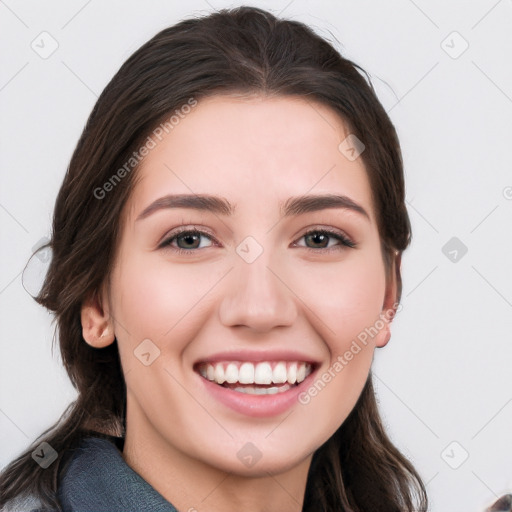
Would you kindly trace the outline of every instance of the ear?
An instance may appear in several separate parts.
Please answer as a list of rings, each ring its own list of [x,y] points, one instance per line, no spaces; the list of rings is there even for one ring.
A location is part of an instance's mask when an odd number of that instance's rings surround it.
[[[390,273],[386,280],[386,289],[381,313],[380,318],[383,322],[383,326],[376,337],[375,342],[376,347],[381,348],[387,345],[391,337],[390,325],[397,311],[398,305],[398,288],[397,284],[400,277],[401,253],[397,251],[394,255]]]
[[[113,322],[108,310],[108,300],[105,291],[99,292],[95,292],[82,303],[81,310],[82,335],[85,341],[94,348],[103,348],[114,342],[115,338]]]

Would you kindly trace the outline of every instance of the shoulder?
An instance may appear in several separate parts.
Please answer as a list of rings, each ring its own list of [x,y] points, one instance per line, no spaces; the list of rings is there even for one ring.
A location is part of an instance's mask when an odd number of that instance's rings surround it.
[[[94,468],[98,462],[101,462],[101,457],[116,456],[121,457],[120,449],[122,449],[125,440],[106,435],[104,436],[85,436],[74,449],[69,449],[63,460],[73,462],[74,459],[81,455],[87,466]],[[51,509],[44,505],[39,498],[29,493],[25,492],[10,500],[2,506],[0,506],[0,512],[58,512],[58,509]],[[61,482],[59,480],[59,488]]]

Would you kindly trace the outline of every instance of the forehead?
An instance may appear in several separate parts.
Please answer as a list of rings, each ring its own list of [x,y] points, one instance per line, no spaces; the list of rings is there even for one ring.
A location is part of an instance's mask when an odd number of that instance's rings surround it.
[[[130,202],[130,217],[136,216],[148,203],[166,194],[208,194],[223,196],[236,206],[237,212],[247,207],[254,213],[262,212],[274,204],[282,204],[288,197],[310,194],[344,194],[361,204],[373,218],[370,186],[362,159],[349,160],[338,146],[351,133],[336,112],[322,104],[299,97],[260,97],[214,96],[201,100],[188,114],[180,116],[179,120],[157,137],[153,136],[154,146],[145,157],[137,172],[137,180]]]

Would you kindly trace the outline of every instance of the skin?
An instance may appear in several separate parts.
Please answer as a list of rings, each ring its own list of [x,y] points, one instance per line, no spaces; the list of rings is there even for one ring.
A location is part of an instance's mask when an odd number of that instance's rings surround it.
[[[312,454],[339,428],[354,406],[368,376],[375,348],[385,346],[390,337],[388,322],[321,391],[306,404],[297,403],[284,413],[268,418],[251,418],[229,409],[206,392],[192,364],[199,359],[228,349],[298,349],[320,362],[318,377],[325,373],[347,351],[358,334],[392,308],[396,298],[395,282],[387,283],[369,182],[362,159],[348,160],[337,147],[349,133],[339,117],[326,106],[293,97],[278,98],[219,96],[203,99],[144,159],[123,215],[123,229],[111,278],[102,291],[82,305],[83,338],[91,345],[100,349],[117,339],[127,387],[127,429],[123,456],[127,463],[169,501],[181,511],[301,511]],[[234,216],[225,216],[188,209],[161,209],[141,220],[135,219],[152,202],[169,193],[220,195],[237,207]],[[347,195],[367,211],[370,219],[351,210],[332,208],[283,219],[278,204],[292,196],[327,193]],[[334,237],[325,242],[303,236],[310,228],[326,228],[342,232],[358,245],[354,248],[343,246]],[[179,225],[208,231],[197,240],[174,239],[170,248],[157,247]],[[237,246],[248,236],[252,236],[264,250],[250,265],[236,253]],[[160,355],[147,367],[133,353],[144,339],[149,339],[160,349]],[[249,441],[263,454],[260,460],[250,468],[241,463],[236,453]],[[172,251],[172,247],[191,251],[185,256]]]

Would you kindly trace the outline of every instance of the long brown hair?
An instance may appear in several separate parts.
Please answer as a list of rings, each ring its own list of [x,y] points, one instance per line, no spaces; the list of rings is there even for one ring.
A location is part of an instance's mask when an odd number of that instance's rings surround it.
[[[401,294],[400,255],[410,242],[410,223],[406,208],[402,157],[396,131],[376,95],[367,73],[354,63],[342,57],[334,47],[300,22],[279,19],[261,8],[241,7],[183,21],[158,33],[126,61],[100,95],[76,147],[56,201],[50,246],[54,255],[37,302],[54,312],[63,362],[78,396],[58,421],[3,470],[0,487],[0,505],[25,492],[40,499],[43,504],[61,510],[57,496],[58,477],[66,466],[67,457],[85,436],[125,436],[126,389],[116,341],[104,349],[94,349],[82,339],[80,309],[83,301],[107,282],[119,240],[121,212],[134,185],[137,167],[129,168],[125,165],[159,124],[185,105],[211,95],[234,93],[307,97],[333,109],[353,134],[366,144],[362,157],[371,186],[387,276],[396,275],[399,301]],[[425,488],[413,465],[401,454],[386,435],[377,406],[370,374],[354,409],[334,435],[315,452],[308,476],[303,511],[320,512],[378,510],[382,512],[426,511],[427,499]],[[31,451],[44,440],[58,452],[58,459],[44,471],[31,459]],[[110,183],[108,196],[104,197],[105,183]],[[113,181],[114,174],[123,178]]]

